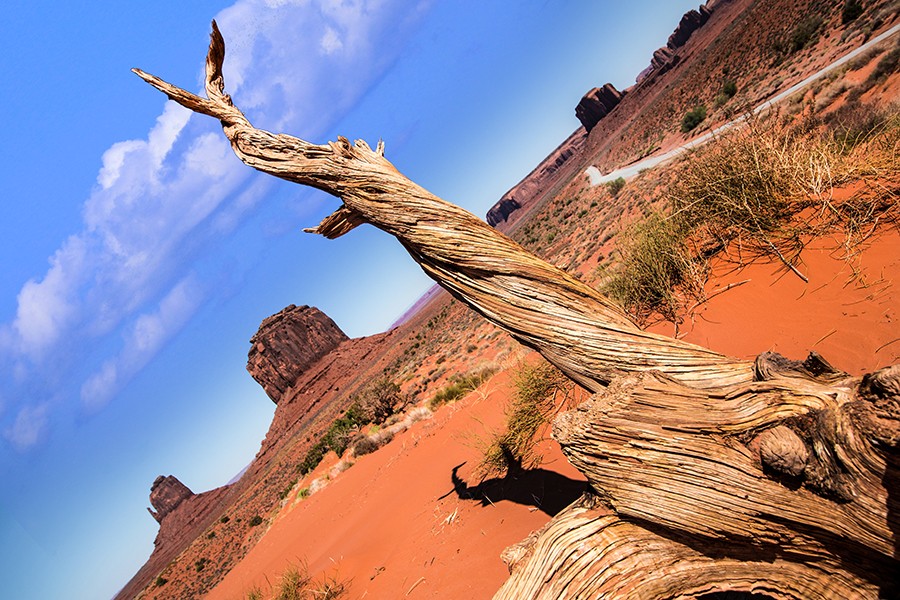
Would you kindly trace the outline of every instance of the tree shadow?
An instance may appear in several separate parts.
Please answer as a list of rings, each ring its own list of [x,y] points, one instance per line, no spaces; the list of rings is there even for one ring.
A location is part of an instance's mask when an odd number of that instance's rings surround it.
[[[465,463],[461,463],[452,469],[451,478],[453,489],[439,499],[443,499],[455,493],[460,499],[479,501],[482,506],[492,505],[498,501],[505,500],[528,506],[532,506],[552,517],[579,498],[589,488],[586,481],[572,479],[555,472],[540,468],[532,469],[513,469],[504,477],[493,478],[482,481],[476,485],[471,486],[459,476],[458,471]]]

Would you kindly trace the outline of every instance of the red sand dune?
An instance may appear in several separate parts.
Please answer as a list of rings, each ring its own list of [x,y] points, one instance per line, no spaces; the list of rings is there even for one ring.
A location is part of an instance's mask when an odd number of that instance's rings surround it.
[[[454,468],[463,463],[457,474],[469,485],[477,484],[471,474],[479,458],[475,436],[501,425],[509,383],[508,372],[503,372],[457,404],[439,410],[433,419],[418,423],[376,453],[361,457],[353,467],[339,475],[323,490],[282,511],[272,527],[251,552],[206,596],[210,599],[240,599],[255,585],[267,590],[289,566],[307,562],[311,575],[334,574],[339,578],[352,580],[350,598],[489,598],[508,576],[500,557],[502,549],[520,541],[550,518],[533,504],[532,492],[546,509],[558,509],[577,497],[583,487],[581,476],[562,457],[556,445],[545,441],[541,446],[548,463],[525,486],[509,484],[487,494],[497,493],[489,503],[458,497],[451,478]]]

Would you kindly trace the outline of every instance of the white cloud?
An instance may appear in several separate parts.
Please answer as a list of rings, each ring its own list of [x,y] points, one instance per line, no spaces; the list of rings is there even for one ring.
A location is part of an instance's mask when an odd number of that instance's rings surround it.
[[[14,446],[24,448],[38,441],[49,417],[47,398],[69,398],[79,392],[58,388],[80,380],[81,406],[93,411],[103,407],[182,329],[203,303],[203,261],[231,262],[240,249],[228,247],[229,236],[256,206],[269,186],[236,159],[216,120],[196,116],[169,100],[145,137],[113,143],[103,155],[96,186],[82,207],[83,224],[50,258],[48,271],[25,282],[18,294],[15,320],[0,325],[0,369],[9,369],[16,393],[5,393],[17,418],[3,432]],[[258,127],[283,130],[320,142],[328,127],[344,114],[384,72],[397,55],[417,9],[402,0],[240,0],[216,16],[229,48],[224,69],[227,89]],[[57,383],[44,382],[46,369],[87,369],[97,365],[86,379],[64,370],[55,371]],[[33,391],[35,381],[42,383],[40,392]],[[182,57],[200,63],[203,57]]]
[[[12,425],[3,431],[4,438],[19,452],[24,452],[38,443],[46,434],[49,412],[49,404],[44,403],[34,406],[26,406],[20,409]]]
[[[106,406],[109,402],[158,352],[164,345],[182,329],[200,306],[204,295],[195,277],[189,275],[172,288],[163,298],[155,310],[138,316],[125,334],[124,347],[118,355],[104,362],[100,369],[88,378],[82,386],[80,395],[83,407],[92,413]]]
[[[34,360],[39,360],[59,339],[76,315],[78,308],[77,300],[73,296],[84,275],[86,260],[85,244],[79,236],[70,236],[50,260],[51,266],[41,281],[29,280],[22,288],[17,297],[18,309],[12,328],[17,337],[17,348],[20,353]]]
[[[337,32],[332,27],[327,27],[325,32],[320,40],[320,48],[324,54],[329,55],[335,53],[343,48],[343,44]]]

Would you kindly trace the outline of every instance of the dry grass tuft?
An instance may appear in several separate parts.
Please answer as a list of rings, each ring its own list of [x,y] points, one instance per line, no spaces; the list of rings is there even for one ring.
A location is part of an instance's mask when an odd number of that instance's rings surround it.
[[[476,470],[481,479],[494,475],[513,475],[521,469],[533,468],[540,463],[541,457],[535,454],[534,449],[539,431],[548,424],[551,417],[565,401],[574,384],[557,369],[545,361],[535,365],[523,364],[514,375],[515,392],[507,414],[505,431],[493,435],[484,448],[482,460]]]
[[[280,577],[277,586],[270,590],[269,600],[337,600],[345,596],[349,590],[349,582],[339,579],[334,575],[326,575],[320,580],[314,580],[310,575],[305,564],[288,568]],[[245,596],[245,600],[263,600],[264,595],[260,587],[253,587]]]
[[[708,259],[734,241],[740,244],[743,256],[773,256],[799,274],[794,264],[804,244],[811,237],[835,231],[844,233],[847,259],[854,257],[856,248],[879,223],[896,222],[900,192],[900,111],[896,104],[882,109],[853,102],[823,119],[811,114],[793,118],[776,114],[763,118],[748,116],[745,125],[688,154],[678,167],[674,185],[669,189],[667,209],[626,230],[620,241],[621,260],[604,283],[604,292],[620,302],[639,322],[645,322],[654,314],[677,323],[685,306],[702,299]],[[854,191],[847,200],[835,201],[835,190],[852,186]]]

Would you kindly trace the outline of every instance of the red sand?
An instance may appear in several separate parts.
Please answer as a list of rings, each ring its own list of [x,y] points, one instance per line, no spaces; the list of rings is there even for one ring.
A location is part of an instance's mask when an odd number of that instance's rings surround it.
[[[307,562],[310,573],[319,578],[324,573],[351,580],[350,598],[490,598],[509,574],[499,555],[506,546],[519,542],[549,519],[548,515],[532,506],[498,498],[484,506],[481,501],[458,498],[451,477],[453,468],[465,462],[458,474],[472,486],[471,473],[479,457],[474,436],[501,425],[509,376],[503,372],[468,397],[454,405],[440,409],[431,420],[419,422],[377,452],[361,457],[353,467],[341,474],[323,490],[286,509],[252,551],[208,594],[207,599],[241,599],[254,584],[266,591],[289,566]],[[545,441],[541,450],[548,462],[543,468],[553,469],[573,479],[583,479],[563,458],[555,445]],[[566,504],[578,495],[571,492]]]
[[[683,339],[734,356],[751,359],[767,350],[777,352],[789,358],[803,360],[811,349],[819,353],[835,367],[856,376],[900,361],[900,289],[893,284],[900,280],[900,233],[895,229],[886,229],[868,242],[859,262],[860,276],[854,278],[851,264],[842,259],[843,249],[833,239],[814,240],[803,252],[798,270],[809,278],[808,284],[778,262],[753,264],[739,270],[724,261],[716,263],[707,293],[711,294],[731,283],[750,281],[716,296],[697,309],[693,321],[681,324]],[[659,324],[651,329],[672,335],[672,324]]]
[[[382,449],[363,458],[318,493],[284,510],[256,547],[208,594],[209,599],[241,600],[254,584],[267,591],[290,566],[306,562],[312,575],[332,574],[351,583],[349,598],[490,598],[508,575],[499,553],[545,523],[550,516],[531,505],[493,497],[491,504],[458,497],[451,480],[452,468],[465,462],[458,474],[468,482],[479,456],[474,437],[500,425],[509,390],[509,375],[505,371],[459,403],[439,410],[433,419],[416,424]],[[757,263],[738,269],[723,260],[715,265],[709,294],[733,282],[750,281],[714,297],[697,309],[693,321],[681,325],[683,338],[728,354],[750,359],[769,349],[800,360],[811,350],[816,350],[837,367],[855,375],[900,361],[900,328],[897,324],[900,298],[893,282],[900,277],[900,233],[891,228],[869,242],[860,263],[862,275],[857,277],[830,240],[818,240],[804,250],[799,268],[810,280],[806,283],[778,263]],[[547,481],[548,487],[582,478],[562,457],[554,442],[544,441],[541,448],[550,463],[543,466],[570,479]],[[672,332],[670,323],[654,326],[654,330]],[[573,500],[578,492],[570,489],[567,500]],[[518,495],[528,497],[529,491],[522,487]]]

